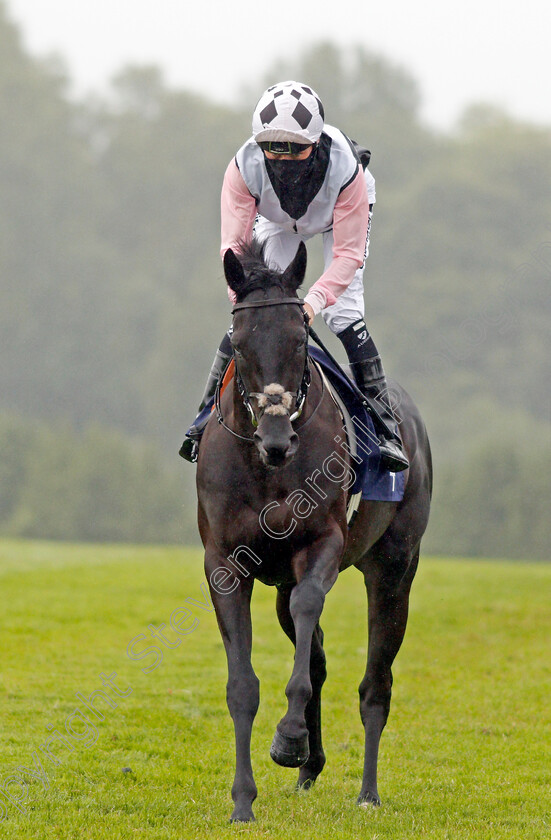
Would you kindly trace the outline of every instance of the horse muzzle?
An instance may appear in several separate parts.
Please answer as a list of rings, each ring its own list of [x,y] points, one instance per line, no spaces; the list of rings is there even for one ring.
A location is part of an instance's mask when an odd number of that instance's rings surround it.
[[[299,438],[292,426],[288,415],[282,416],[263,415],[257,430],[254,435],[254,440],[263,463],[268,466],[275,468],[283,466],[289,463],[297,451],[299,444]]]
[[[258,407],[262,413],[258,424],[258,428],[254,435],[254,440],[263,463],[271,467],[280,467],[289,462],[297,451],[299,442],[298,437],[292,426],[292,418],[290,412],[294,398],[292,393],[285,391],[281,384],[273,383],[264,387],[264,392],[251,394],[257,401]]]

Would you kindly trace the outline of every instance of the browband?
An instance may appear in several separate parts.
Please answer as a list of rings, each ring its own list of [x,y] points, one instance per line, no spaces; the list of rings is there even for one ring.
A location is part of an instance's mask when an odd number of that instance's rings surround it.
[[[231,311],[232,314],[241,309],[266,307],[267,306],[290,304],[294,304],[304,307],[304,300],[299,298],[294,297],[292,298],[283,298],[267,299],[259,301],[250,302],[246,302],[235,304]]]

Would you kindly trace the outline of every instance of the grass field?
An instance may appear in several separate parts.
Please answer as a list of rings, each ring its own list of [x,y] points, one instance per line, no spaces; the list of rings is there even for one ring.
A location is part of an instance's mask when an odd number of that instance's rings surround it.
[[[551,565],[424,559],[414,585],[408,631],[394,669],[394,697],[380,756],[381,808],[364,810],[355,805],[361,779],[362,735],[356,690],[365,668],[366,610],[362,578],[354,569],[344,573],[328,597],[323,618],[329,674],[324,691],[324,729],[327,766],[311,792],[293,792],[297,772],[275,766],[268,753],[275,725],[285,710],[284,688],[291,669],[292,647],[278,627],[274,609],[274,590],[258,585],[254,600],[254,665],[261,682],[261,704],[253,735],[253,762],[259,792],[255,824],[230,826],[234,731],[225,705],[225,658],[215,621],[202,592],[202,558],[197,550],[0,542],[1,636],[0,836],[19,838],[236,838],[414,838],[542,838],[551,836]],[[172,648],[152,636],[148,626],[161,627],[171,646],[179,639],[169,626],[170,616],[189,632]],[[86,698],[100,688],[116,707],[95,699],[103,721],[86,708]],[[135,656],[151,646],[158,647],[139,661],[126,655],[128,645]]]

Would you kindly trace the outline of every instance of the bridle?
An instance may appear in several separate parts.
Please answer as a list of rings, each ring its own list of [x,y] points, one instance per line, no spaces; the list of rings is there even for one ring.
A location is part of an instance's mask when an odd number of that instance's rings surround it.
[[[291,304],[298,305],[301,309],[303,315],[306,335],[308,340],[309,328],[309,319],[304,307],[304,300],[296,297],[288,297],[284,298],[270,298],[259,301],[236,303],[232,309],[232,315],[241,310]],[[301,416],[311,382],[311,374],[307,349],[305,355],[305,363],[301,382],[294,396],[295,408],[292,414],[287,411],[291,424]],[[251,398],[266,397],[255,392],[248,392],[242,378],[234,356],[235,366],[235,377],[237,388],[254,427],[258,427],[259,421],[250,402]],[[254,442],[254,438],[240,435],[224,423],[220,403],[220,391],[221,381],[216,388],[214,403],[218,422],[229,432],[238,439]],[[283,405],[282,398],[284,394],[275,394],[267,397],[268,402],[272,405]],[[322,377],[322,394],[318,404],[308,419],[297,431],[304,427],[312,418],[318,409],[323,397],[324,383]]]

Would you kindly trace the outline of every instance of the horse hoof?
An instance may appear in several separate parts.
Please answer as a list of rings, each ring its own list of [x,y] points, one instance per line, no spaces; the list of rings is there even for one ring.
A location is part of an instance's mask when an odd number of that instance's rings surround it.
[[[287,737],[276,730],[270,750],[270,756],[278,765],[291,768],[299,767],[303,765],[308,761],[309,753],[308,735],[307,734],[298,738]]]
[[[256,821],[254,815],[250,809],[249,812],[244,811],[239,811],[235,809],[230,819],[230,824],[237,823],[241,823],[252,822]]]
[[[310,790],[313,786],[315,782],[315,777],[307,777],[304,781],[298,780],[296,786],[296,791],[305,791]]]
[[[316,757],[311,755],[307,763],[300,768],[298,781],[297,782],[297,790],[309,790],[314,784],[317,778],[321,772],[325,764],[325,755],[322,753]]]
[[[365,794],[361,794],[358,798],[357,803],[360,807],[366,808],[374,807],[378,807],[382,804],[378,793],[369,792]]]

